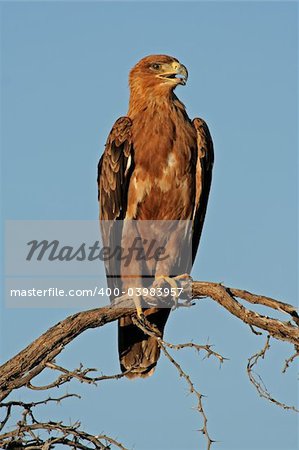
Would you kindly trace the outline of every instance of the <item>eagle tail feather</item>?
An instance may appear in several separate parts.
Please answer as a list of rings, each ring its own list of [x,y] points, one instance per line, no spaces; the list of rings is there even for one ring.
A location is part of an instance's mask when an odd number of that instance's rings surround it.
[[[160,355],[160,349],[156,338],[146,334],[139,328],[133,324],[131,317],[127,316],[120,319],[118,329],[118,341],[120,365],[122,372],[131,371],[126,373],[126,377],[131,379],[136,378],[145,378],[151,376],[154,372],[158,360]],[[163,308],[159,309],[154,308],[146,311],[146,317],[149,322],[157,327],[159,331],[163,334],[165,324],[170,313],[170,309]]]

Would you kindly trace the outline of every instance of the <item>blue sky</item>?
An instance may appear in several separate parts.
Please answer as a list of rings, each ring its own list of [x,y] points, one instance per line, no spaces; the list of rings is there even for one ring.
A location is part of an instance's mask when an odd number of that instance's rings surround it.
[[[128,110],[128,71],[143,56],[153,53],[165,53],[177,57],[189,70],[188,85],[175,91],[186,105],[190,117],[203,117],[208,123],[214,140],[216,157],[212,190],[201,246],[193,272],[195,279],[219,281],[296,304],[298,298],[297,279],[297,6],[295,2],[1,2],[1,128],[3,220],[97,220],[96,166],[108,133],[114,121]],[[173,313],[167,326],[165,339],[175,342],[190,340],[214,343],[215,349],[230,359],[221,367],[211,359],[203,361],[190,351],[176,355],[204,393],[211,434],[217,442],[214,449],[263,450],[269,449],[294,450],[298,445],[295,414],[281,410],[258,397],[246,376],[247,358],[263,346],[264,341],[210,300],[204,300],[191,310],[181,310]],[[144,450],[195,449],[203,442],[197,430],[200,426],[200,419],[192,408],[196,402],[187,393],[185,385],[163,356],[154,376],[147,380],[110,382],[97,388],[73,384],[72,388],[84,393],[82,402],[70,400],[64,407],[51,409],[44,415],[80,419],[89,432],[98,433],[104,431],[122,441],[127,447]],[[7,309],[3,306],[1,312],[1,360],[7,359],[56,322],[75,310],[51,309]],[[102,329],[88,331],[69,346],[58,361],[71,369],[80,362],[108,373],[117,373],[116,323]],[[280,375],[284,359],[291,354],[291,347],[273,341],[268,359],[262,363],[261,373],[272,394],[282,400],[293,404],[297,401],[296,364],[284,375]]]

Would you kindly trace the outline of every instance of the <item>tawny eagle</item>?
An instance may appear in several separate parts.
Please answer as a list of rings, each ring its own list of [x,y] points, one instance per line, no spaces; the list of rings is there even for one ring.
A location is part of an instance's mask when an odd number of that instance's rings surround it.
[[[211,182],[213,159],[213,145],[209,130],[205,122],[198,117],[191,121],[187,114],[185,107],[174,93],[174,89],[179,85],[185,85],[188,77],[187,69],[176,58],[165,55],[151,55],[140,60],[129,73],[130,96],[128,114],[118,119],[113,126],[106,143],[105,149],[98,166],[98,177],[100,220],[102,225],[105,220],[110,224],[102,234],[105,245],[113,245],[113,223],[131,221],[136,221],[137,225],[144,221],[190,221],[192,225],[192,266],[199,243],[206,211]],[[156,339],[145,334],[133,323],[131,317],[127,316],[119,319],[119,354],[121,369],[126,372],[129,378],[150,376],[153,372],[159,357],[159,348]],[[163,277],[169,281],[180,252],[180,240],[166,236],[172,257],[166,264],[151,263],[150,272],[157,279]],[[170,308],[149,308],[143,311],[148,321],[156,326],[162,334],[170,312]],[[108,286],[113,287],[128,287],[128,283],[120,272],[120,277],[108,277]]]

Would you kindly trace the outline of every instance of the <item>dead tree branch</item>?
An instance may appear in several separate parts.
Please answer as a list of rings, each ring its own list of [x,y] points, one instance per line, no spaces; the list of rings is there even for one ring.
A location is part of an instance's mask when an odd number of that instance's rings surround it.
[[[157,338],[162,352],[186,382],[190,391],[197,399],[196,409],[202,417],[203,423],[200,430],[207,440],[207,449],[210,449],[213,442],[208,431],[208,422],[203,403],[203,395],[195,386],[190,377],[173,357],[167,349],[179,350],[191,347],[198,352],[204,352],[206,358],[213,357],[219,360],[221,365],[226,358],[213,350],[211,344],[201,345],[191,342],[175,344],[164,341],[153,326],[149,327],[147,321],[143,322],[134,317],[135,309],[133,300],[123,295],[112,305],[75,314],[53,326],[0,368],[0,402],[13,390],[25,386],[33,390],[42,391],[60,386],[74,379],[82,383],[95,384],[99,381],[122,378],[125,374],[90,376],[96,369],[84,369],[82,365],[72,371],[56,364],[55,357],[74,339],[87,329],[100,327],[127,315],[133,315],[133,321],[145,332]],[[295,353],[285,361],[284,372],[299,354],[299,316],[294,306],[268,297],[254,294],[244,290],[225,287],[220,283],[201,282],[195,281],[192,285],[192,296],[178,303],[177,299],[164,298],[144,298],[151,306],[155,304],[170,307],[192,306],[192,300],[209,298],[215,301],[229,312],[249,326],[255,334],[260,335],[262,330],[269,334],[264,348],[249,359],[247,368],[249,379],[261,396],[281,407],[297,411],[295,407],[290,407],[274,399],[269,393],[260,376],[253,371],[259,360],[264,358],[269,346],[270,337],[290,343],[295,347]],[[60,422],[38,422],[33,413],[33,408],[51,401],[58,402],[73,396],[80,397],[75,394],[67,394],[58,398],[48,398],[41,401],[29,403],[18,401],[2,402],[0,406],[5,412],[0,425],[0,431],[7,427],[13,408],[23,408],[22,418],[15,428],[0,435],[0,444],[7,449],[52,449],[58,444],[81,450],[118,448],[126,450],[122,444],[105,435],[94,436],[80,430],[80,422],[67,426]],[[282,312],[288,316],[288,322],[260,314],[244,306],[239,300],[255,305],[267,306],[271,312]],[[55,381],[43,386],[32,384],[31,380],[45,369],[49,369],[60,373]],[[183,286],[185,276],[180,276],[176,278]]]
[[[219,283],[203,282],[194,282],[192,286],[192,297],[197,298],[203,296],[211,298],[227,310],[232,314],[240,319],[245,323],[253,327],[259,328],[267,332],[273,337],[280,340],[286,341],[295,345],[299,344],[299,317],[295,307],[289,304],[278,301],[268,297],[252,294],[246,291],[238,289],[228,288]],[[237,297],[253,304],[257,304],[269,307],[270,309],[280,311],[290,316],[290,321],[286,322],[266,316],[245,308],[237,299]],[[294,325],[291,322],[293,319]]]
[[[6,409],[6,414],[1,424],[0,432],[7,423],[11,415],[12,409],[21,408],[21,418],[13,428],[6,432],[0,435],[0,442],[1,448],[6,449],[48,450],[53,449],[58,445],[63,445],[74,449],[89,450],[93,449],[109,450],[113,447],[123,450],[127,450],[120,442],[104,434],[92,435],[80,429],[80,423],[78,422],[67,426],[60,422],[52,421],[42,422],[37,419],[35,413],[35,407],[42,405],[46,405],[50,402],[60,403],[67,398],[73,397],[82,398],[76,394],[66,394],[57,398],[49,397],[43,400],[34,402],[11,401],[0,403],[0,408]]]
[[[129,300],[123,300],[122,307],[114,307],[110,306],[82,312],[70,316],[52,327],[30,344],[23,350],[10,360],[0,367],[0,402],[13,390],[25,386],[37,375],[63,350],[66,345],[86,330],[92,328],[100,327],[132,312],[132,307],[127,306],[133,303]]]
[[[13,390],[28,385],[32,379],[47,367],[64,348],[68,344],[87,329],[100,327],[135,311],[132,300],[126,296],[118,298],[117,304],[105,307],[77,313],[56,324],[39,337],[13,358],[0,367],[0,402]],[[219,283],[203,282],[194,281],[192,285],[192,298],[196,299],[204,297],[208,297],[214,300],[232,314],[250,326],[264,330],[274,338],[288,342],[295,346],[299,346],[299,317],[295,308],[291,305],[266,297],[249,293],[243,290],[228,288]],[[288,315],[290,320],[286,322],[263,315],[244,307],[236,298],[239,298],[251,303],[267,306],[272,310],[280,311]]]

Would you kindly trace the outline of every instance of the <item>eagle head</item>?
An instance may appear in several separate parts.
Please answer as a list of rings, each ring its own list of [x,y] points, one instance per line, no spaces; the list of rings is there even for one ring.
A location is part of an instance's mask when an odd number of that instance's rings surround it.
[[[150,89],[160,93],[172,91],[176,88],[177,85],[185,85],[188,77],[188,72],[185,66],[179,62],[176,58],[165,55],[150,55],[140,60],[132,69],[129,76],[129,82],[131,89],[137,89],[143,91]]]

